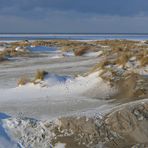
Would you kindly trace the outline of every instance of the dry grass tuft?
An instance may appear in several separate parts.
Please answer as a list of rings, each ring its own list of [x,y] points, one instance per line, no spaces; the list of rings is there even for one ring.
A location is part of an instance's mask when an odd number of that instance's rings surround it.
[[[35,77],[35,79],[30,79],[28,78],[29,77],[23,76],[19,79],[17,84],[20,86],[25,85],[28,83],[32,83],[37,84],[39,83],[39,81],[44,80],[45,76],[49,73],[43,70],[37,70]],[[38,82],[35,80],[39,80]]]
[[[5,58],[4,54],[0,53],[0,61],[4,61],[5,59]]]
[[[112,64],[112,62],[106,59],[101,62],[97,64],[92,68],[91,72],[98,71],[96,70],[101,70],[105,68],[105,66]]]
[[[131,53],[129,52],[124,53],[120,54],[116,61],[116,64],[120,65],[125,66],[125,65],[128,61],[131,56]]]
[[[35,79],[36,80],[44,80],[45,76],[49,73],[43,70],[39,70],[36,72]]]
[[[146,56],[140,59],[141,66],[145,66],[148,65],[148,56]]]
[[[24,76],[19,79],[17,84],[20,86],[24,85],[30,82],[31,82],[31,80],[25,76]]]
[[[74,53],[76,56],[80,56],[87,52],[90,48],[89,46],[83,46],[81,47],[80,47],[74,51]]]

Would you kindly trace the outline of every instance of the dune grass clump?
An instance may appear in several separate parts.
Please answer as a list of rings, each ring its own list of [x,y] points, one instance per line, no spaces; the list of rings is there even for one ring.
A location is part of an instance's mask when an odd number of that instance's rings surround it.
[[[28,83],[38,84],[40,81],[44,80],[45,76],[49,73],[43,70],[37,70],[36,75],[35,73],[35,78],[34,79],[30,79],[26,76],[23,76],[19,79],[17,84],[20,86],[25,85]]]
[[[114,64],[115,63],[107,59],[104,60],[94,66],[91,70],[91,72],[93,72],[99,70],[105,70],[106,68],[105,69],[106,66]]]
[[[105,59],[105,60],[101,62],[98,66],[102,69],[104,69],[104,67],[110,64],[111,64],[109,60]]]
[[[17,84],[20,86],[25,85],[28,83],[32,82],[31,81],[28,77],[24,76],[19,79]]]
[[[144,50],[140,50],[136,55],[136,58],[140,61],[140,65],[143,67],[147,66],[148,64],[148,50],[146,49],[142,49]]]
[[[37,70],[35,77],[35,80],[44,80],[45,76],[49,73],[43,70]]]
[[[116,64],[120,65],[125,66],[125,65],[128,61],[132,54],[129,52],[124,52],[126,53],[121,53],[117,59],[116,60]]]
[[[19,46],[20,47],[21,46],[22,47],[26,47],[31,45],[31,43],[27,41],[18,41],[16,42],[12,42],[11,45],[12,48],[15,48]]]
[[[74,51],[74,53],[76,56],[80,56],[87,52],[88,51],[90,47],[88,46],[84,46],[80,47]]]
[[[71,51],[72,47],[68,46],[64,46],[60,48],[63,52],[66,52]]]
[[[7,48],[3,51],[0,53],[0,59],[3,55],[3,57],[14,57],[21,56],[22,57],[29,56],[30,52],[29,51],[24,49],[24,51],[22,50],[23,51],[19,50],[21,51],[16,51],[15,48],[14,48],[10,47],[12,48]]]
[[[124,40],[101,40],[99,41],[95,41],[96,44],[105,45],[103,46],[117,47],[121,47],[132,46],[136,44],[136,43],[140,43],[138,41]]]
[[[141,57],[140,62],[141,66],[143,67],[147,65],[148,65],[148,56],[146,56],[142,58]]]
[[[147,40],[143,43],[148,44],[148,40]]]
[[[5,59],[5,58],[4,54],[0,53],[0,61],[4,61]]]

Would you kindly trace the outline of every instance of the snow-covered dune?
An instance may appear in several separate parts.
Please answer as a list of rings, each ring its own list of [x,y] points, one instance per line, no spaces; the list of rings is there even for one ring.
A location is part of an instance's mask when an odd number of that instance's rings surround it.
[[[136,45],[140,42],[116,40],[112,41],[107,40],[105,41],[97,41],[85,44],[80,42],[58,41],[37,42],[34,44],[27,42],[27,45],[18,43],[14,43],[16,48],[24,45],[23,49],[29,49],[31,56],[19,57],[21,56],[12,57],[10,61],[5,61],[0,64],[0,113],[0,140],[0,146],[18,148],[23,146],[32,148],[49,147],[53,148],[63,147],[71,145],[78,148],[95,146],[102,147],[100,146],[123,147],[126,143],[128,147],[136,145],[140,143],[147,144],[147,116],[148,109],[147,105],[148,87],[147,79],[148,73],[147,49],[143,45]]]
[[[102,99],[107,98],[113,93],[114,93],[114,90],[99,77],[99,73],[95,72],[87,76],[79,76],[75,78],[74,78],[67,76],[61,76],[53,74],[48,74],[45,79],[44,81],[40,81],[36,84],[30,83],[23,86],[9,89],[0,89],[0,109],[1,111],[5,111],[12,114],[17,114],[20,112],[28,116],[34,115],[36,117],[44,116],[48,115],[48,117],[50,116],[66,114],[72,112],[80,111],[93,107],[98,107],[106,103],[106,101]],[[94,97],[98,95],[98,98]]]

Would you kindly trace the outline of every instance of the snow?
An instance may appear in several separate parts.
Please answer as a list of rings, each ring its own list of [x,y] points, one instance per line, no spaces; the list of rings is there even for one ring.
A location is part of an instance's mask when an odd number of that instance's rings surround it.
[[[16,46],[15,51],[20,51],[21,47],[17,47]]]
[[[7,131],[4,126],[3,124],[3,120],[8,118],[11,117],[3,113],[0,113],[0,148],[18,148],[18,145],[15,141],[14,143],[14,139],[13,141],[10,136],[7,132]]]
[[[1,46],[0,47],[0,52],[4,51],[5,49],[5,47]]]
[[[62,55],[66,57],[69,57],[74,56],[76,55],[72,52],[63,52],[63,54]]]
[[[88,52],[82,55],[82,56],[87,57],[96,57],[100,56],[103,52],[101,51],[97,51],[99,52]],[[63,56],[67,57],[71,57],[76,55],[74,53],[69,51],[70,52],[63,52]]]
[[[103,54],[103,51],[100,51],[96,52],[88,52],[82,55],[84,56],[93,57],[97,57]]]
[[[37,84],[30,83],[24,86],[8,89],[0,89],[0,110],[2,110],[14,115],[16,115],[20,112],[21,112],[27,116],[31,117],[32,116],[39,118],[45,118],[49,117],[52,118],[65,114],[72,114],[76,112],[81,112],[82,110],[84,111],[89,109],[98,107],[108,102],[102,99],[107,98],[113,93],[114,93],[114,90],[99,77],[99,73],[95,71],[95,73],[90,74],[87,76],[78,76],[74,78],[69,76],[62,76],[50,73],[49,74],[45,79],[45,81],[41,81]],[[15,111],[18,110],[19,112]]]
[[[53,127],[50,128],[50,122],[48,122],[49,126],[49,128],[46,127],[44,122],[41,122],[34,119],[28,118],[11,118],[9,119],[5,119],[3,122],[4,126],[7,131],[11,136],[12,137],[17,141],[19,141],[19,145],[21,148],[30,147],[30,148],[37,147],[42,147],[44,146],[45,148],[50,146],[50,142],[51,138],[55,135],[49,130]],[[32,141],[31,143],[29,142]],[[47,126],[47,123],[46,124]]]
[[[142,68],[140,68],[137,70],[137,74],[138,73],[143,76],[148,77],[148,65]]]
[[[61,143],[57,143],[54,148],[65,148],[65,144]]]
[[[63,58],[63,56],[61,55],[55,55],[57,56],[52,56],[51,59],[56,59]]]
[[[88,52],[80,57],[76,57],[73,52],[63,52],[58,50],[57,48],[41,46],[31,46],[27,48],[33,52],[39,52],[47,56],[43,57],[39,57],[30,59],[28,58],[14,61],[14,63],[7,63],[4,65],[0,65],[1,88],[0,89],[0,111],[4,112],[12,116],[11,119],[7,114],[0,113],[0,148],[15,148],[19,147],[23,148],[23,146],[28,147],[27,145],[31,141],[35,141],[31,143],[36,147],[47,147],[48,143],[54,135],[49,128],[49,130],[45,127],[46,123],[42,120],[41,122],[40,119],[45,119],[48,125],[50,123],[46,120],[50,120],[56,119],[55,124],[60,126],[60,120],[58,120],[58,117],[73,115],[75,115],[79,118],[80,116],[93,117],[97,117],[102,118],[104,114],[109,112],[113,107],[117,105],[116,103],[111,104],[108,99],[116,90],[110,87],[108,83],[103,81],[99,75],[101,71],[96,72],[83,76],[84,75],[74,76],[74,75],[79,73],[83,73],[87,71],[91,67],[95,65],[101,59],[102,51],[92,52]],[[24,74],[26,72],[33,75],[36,70],[41,68],[46,70],[51,71],[45,78],[44,81],[37,80],[37,84],[29,83],[23,86],[19,86],[10,88],[2,88],[5,80],[8,84],[12,83],[9,78],[17,78],[13,81],[16,83],[16,79],[20,78],[20,74]],[[126,63],[126,68],[135,70],[135,68],[139,63],[136,58],[137,57],[133,57]],[[137,68],[137,73],[142,75],[147,76],[148,72],[148,67],[143,68]],[[118,65],[115,65],[113,68],[119,73],[123,73],[124,69]],[[55,148],[63,148],[67,146],[63,143],[56,143]],[[111,76],[111,72],[107,72],[105,76],[107,77]],[[43,132],[47,137],[42,139],[41,139]],[[21,47],[18,47],[14,50],[18,51],[21,50]],[[0,51],[4,51],[4,47],[0,47]],[[41,145],[36,146],[35,140]],[[107,67],[112,69],[112,64]]]
[[[99,95],[103,97],[108,92],[102,92],[103,89],[106,90],[105,88],[109,88],[109,86],[103,82],[103,80],[99,77],[99,73],[97,72],[96,72],[84,77],[83,76],[79,76],[75,78],[74,78],[67,76],[61,76],[54,74],[50,73],[45,79],[45,81],[40,81],[40,83],[36,85],[32,83],[27,84],[27,85],[6,90],[0,89],[1,98],[6,98],[0,100],[2,103],[2,101],[11,100],[20,100],[34,98],[38,97],[52,96],[71,95],[82,94],[85,92],[86,92],[92,88],[96,87],[99,84],[101,84],[102,88]],[[42,86],[46,86],[47,87],[42,87]],[[58,91],[58,95],[57,93]]]
[[[110,86],[102,80],[99,76],[99,72],[92,73],[88,75],[84,76],[81,75],[77,76],[72,76],[75,71],[78,73],[83,72],[99,60],[91,57],[95,57],[100,56],[101,52],[88,53],[82,57],[75,57],[74,53],[68,52],[63,53],[59,51],[55,48],[43,47],[29,47],[31,51],[36,52],[48,52],[48,57],[43,58],[25,59],[16,61],[7,65],[0,65],[1,82],[0,95],[0,111],[4,112],[11,115],[13,117],[10,119],[5,119],[0,120],[0,148],[1,146],[14,148],[19,147],[23,147],[21,143],[23,142],[27,144],[28,140],[33,140],[33,138],[37,138],[41,137],[42,131],[44,130],[44,126],[43,122],[37,121],[37,128],[31,128],[32,123],[36,123],[34,119],[19,120],[15,117],[19,116],[24,117],[29,117],[37,119],[57,119],[57,117],[75,114],[79,115],[84,114],[95,115],[97,111],[100,113],[107,109],[113,107],[107,104],[108,101],[104,99],[114,92]],[[7,83],[11,83],[7,77],[8,76],[19,78],[21,74],[27,71],[30,72],[39,68],[47,68],[52,70],[54,69],[61,74],[50,73],[46,76],[44,81],[38,81],[38,84],[30,83],[24,86],[19,87],[7,88],[3,89],[3,81],[7,81]],[[50,139],[53,136],[48,129],[47,131],[49,136],[47,139],[43,140],[40,147]],[[58,148],[64,148],[65,144],[61,143],[57,143],[55,147]],[[21,142],[17,144],[19,138],[23,138]],[[15,139],[15,134],[18,135],[18,139]],[[19,134],[22,134],[22,137],[19,137]],[[20,50],[19,46],[16,50]],[[69,72],[71,75],[66,74]],[[65,74],[63,74],[65,69]],[[14,135],[9,134],[13,133]]]

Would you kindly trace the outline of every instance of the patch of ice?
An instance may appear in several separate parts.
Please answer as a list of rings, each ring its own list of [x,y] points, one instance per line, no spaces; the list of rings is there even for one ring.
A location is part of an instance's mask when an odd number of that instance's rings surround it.
[[[13,140],[11,138],[4,126],[3,124],[3,120],[8,118],[11,117],[3,113],[0,113],[0,148],[18,148],[19,146],[19,144],[18,144]]]
[[[6,139],[5,137],[1,137],[0,135],[0,148],[22,148],[15,143]]]
[[[103,51],[99,51],[97,52],[89,52],[82,55],[84,56],[93,57],[97,57],[101,55],[102,55]]]
[[[54,148],[65,148],[66,144],[62,143],[57,143]]]
[[[74,56],[76,55],[72,52],[64,52],[62,55],[66,57],[69,57]]]
[[[44,82],[49,86],[47,87],[52,86],[65,83],[69,82],[73,80],[73,78],[69,76],[61,76],[54,74],[50,73],[45,77]]]
[[[57,51],[57,48],[44,46],[31,46],[27,47],[27,49],[33,52],[53,52]]]

